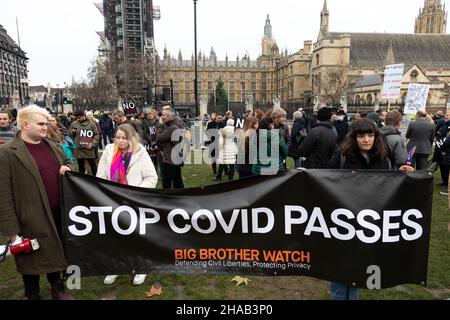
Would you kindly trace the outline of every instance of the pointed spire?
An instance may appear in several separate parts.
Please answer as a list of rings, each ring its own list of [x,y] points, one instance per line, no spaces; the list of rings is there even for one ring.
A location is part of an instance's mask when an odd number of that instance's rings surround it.
[[[164,59],[165,61],[168,57],[168,52],[165,44],[164,53]]]
[[[321,13],[321,19],[320,30],[318,40],[320,40],[324,38],[329,31],[329,12],[327,6],[327,2],[328,1],[324,0],[324,4],[323,9]]]
[[[395,57],[393,48],[392,43],[392,41],[390,41],[390,43],[389,47],[387,51],[385,62],[385,65],[390,65],[395,64]]]
[[[264,33],[264,37],[267,38],[272,38],[272,28],[270,20],[269,14],[267,14],[266,23],[265,22]]]
[[[178,60],[180,60],[180,62],[183,58],[182,59],[182,54],[181,49],[179,49]]]
[[[328,13],[327,2],[327,0],[325,0],[324,3],[322,12],[323,12],[326,13],[324,12]]]

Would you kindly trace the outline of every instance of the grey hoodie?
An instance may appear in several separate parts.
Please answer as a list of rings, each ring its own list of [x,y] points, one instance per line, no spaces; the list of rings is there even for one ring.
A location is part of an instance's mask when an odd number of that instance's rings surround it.
[[[408,157],[405,141],[402,137],[400,133],[395,127],[391,126],[385,126],[380,129],[381,133],[386,137],[387,145],[393,158],[395,163],[391,163],[394,169],[398,169],[402,166],[405,165]]]

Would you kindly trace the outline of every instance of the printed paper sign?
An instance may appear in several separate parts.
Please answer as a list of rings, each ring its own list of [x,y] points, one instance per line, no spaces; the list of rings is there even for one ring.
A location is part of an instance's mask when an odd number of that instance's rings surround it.
[[[401,87],[403,76],[404,68],[404,64],[397,64],[395,65],[390,65],[386,66],[384,74],[384,81],[383,88],[382,99],[398,99],[400,96]]]
[[[409,86],[407,97],[405,103],[405,107],[404,114],[416,114],[420,110],[425,111],[430,87],[430,85],[423,84],[411,83]]]

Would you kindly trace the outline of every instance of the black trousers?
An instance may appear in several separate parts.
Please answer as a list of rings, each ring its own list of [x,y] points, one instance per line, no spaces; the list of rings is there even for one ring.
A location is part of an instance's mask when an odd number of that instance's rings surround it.
[[[446,165],[440,165],[440,169],[442,181],[444,186],[448,186],[449,179],[450,167]]]
[[[235,165],[224,165],[220,164],[219,167],[217,175],[217,179],[222,179],[222,175],[224,171],[227,176],[228,174],[228,180],[231,181],[234,179],[235,167]]]
[[[112,131],[110,132],[102,132],[103,147],[104,149],[107,145],[108,144],[107,141],[109,138],[109,143],[113,143],[114,142],[113,137],[114,139],[114,132]]]
[[[92,173],[93,176],[95,177],[97,173],[97,169],[96,160],[94,159],[77,159],[79,170],[79,172],[84,174],[85,172],[85,160],[87,160],[91,169]]]
[[[238,171],[239,175],[239,180],[245,179],[251,177],[255,176],[254,175],[251,171],[247,172],[248,171]]]
[[[163,180],[162,184],[164,189],[182,189],[185,187],[184,186],[181,173],[181,166],[171,165],[172,164],[163,163],[163,166],[162,164],[164,174],[163,175]]]
[[[30,298],[39,294],[40,290],[40,275],[22,275],[25,291],[25,297]],[[61,213],[60,208],[52,209],[52,214],[59,238],[62,239]],[[61,273],[64,273],[65,271],[49,273],[47,275],[47,279],[50,284],[54,284],[58,283],[62,281],[62,277]]]
[[[40,290],[40,275],[22,275],[25,291],[25,297],[30,298],[39,294]],[[61,273],[59,272],[56,272],[52,273],[48,273],[47,275],[47,279],[50,284],[54,284],[58,283],[62,281]]]
[[[427,170],[427,167],[429,155],[421,154],[415,154],[414,157],[415,162],[416,166],[416,170]]]
[[[160,173],[160,167],[158,162],[158,158],[155,154],[155,156],[150,156],[150,157],[155,168],[155,171],[156,169],[158,176]]]

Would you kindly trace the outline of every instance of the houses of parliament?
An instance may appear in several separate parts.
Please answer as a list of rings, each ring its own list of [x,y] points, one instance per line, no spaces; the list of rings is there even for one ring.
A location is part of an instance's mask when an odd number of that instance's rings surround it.
[[[445,7],[441,0],[426,0],[415,21],[415,32],[410,34],[334,32],[329,30],[330,13],[325,0],[320,16],[320,30],[316,42],[308,40],[300,50],[293,54],[280,50],[272,34],[272,29],[269,14],[266,18],[261,46],[261,55],[254,61],[247,55],[219,60],[212,47],[208,56],[200,51],[198,58],[198,86],[199,98],[213,96],[218,79],[222,80],[229,97],[229,103],[244,103],[250,96],[255,106],[271,106],[275,98],[280,100],[282,107],[290,111],[301,106],[312,109],[321,104],[344,106],[349,111],[373,110],[387,105],[387,101],[381,99],[385,65],[391,64],[404,63],[405,67],[400,98],[390,103],[395,106],[403,106],[409,83],[413,82],[431,85],[427,106],[431,111],[444,110],[450,95],[450,35],[446,35],[447,15]],[[171,55],[165,48],[163,57],[157,58],[157,77],[159,83],[167,83],[173,80],[173,100],[176,105],[191,105],[195,103],[194,90],[194,55],[188,60],[184,59],[181,50],[177,57]]]

